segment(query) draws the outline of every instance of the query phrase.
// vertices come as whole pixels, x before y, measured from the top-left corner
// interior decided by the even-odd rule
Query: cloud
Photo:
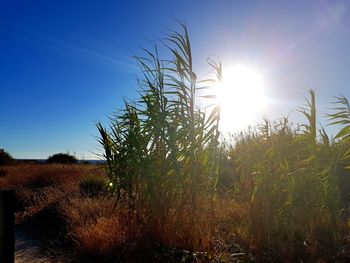
[[[339,3],[328,1],[324,1],[321,6],[320,19],[320,26],[323,28],[334,29],[338,29],[343,25],[348,8],[348,6],[344,3],[337,2]]]
[[[20,27],[15,36],[16,37],[30,43],[47,49],[55,52],[70,56],[76,57],[96,63],[106,65],[111,67],[120,69],[127,70],[135,71],[137,68],[135,64],[128,62],[131,58],[121,53],[126,53],[120,50],[120,55],[115,56],[108,55],[100,50],[93,49],[77,45],[68,41],[58,40],[40,33],[29,30]]]

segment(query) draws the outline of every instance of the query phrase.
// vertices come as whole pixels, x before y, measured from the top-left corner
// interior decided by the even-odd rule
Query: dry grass
[[[126,242],[126,237],[123,229],[120,225],[118,221],[119,218],[117,217],[103,217],[97,218],[95,222],[88,225],[82,225],[78,227],[74,230],[74,237],[78,245],[80,252],[84,254],[90,254],[104,256],[108,255],[117,250],[121,248]]]
[[[252,207],[249,202],[236,200],[228,195],[221,196],[217,200],[212,214],[198,213],[195,218],[198,229],[193,229],[187,214],[191,212],[189,207],[178,207],[175,214],[165,214],[161,211],[154,217],[150,217],[146,207],[131,211],[119,206],[114,209],[115,201],[105,196],[98,196],[91,198],[82,195],[79,190],[79,182],[87,174],[104,177],[103,171],[93,170],[94,166],[74,165],[25,165],[4,167],[6,175],[0,179],[1,188],[15,188],[18,201],[24,205],[17,213],[17,223],[29,220],[42,211],[55,205],[57,209],[57,216],[63,220],[66,230],[66,239],[74,244],[79,255],[88,255],[101,258],[111,256],[126,250],[132,251],[138,248],[148,248],[152,249],[152,245],[158,244],[183,250],[193,250],[193,240],[200,240],[201,246],[211,248],[216,256],[230,262],[231,252],[241,252],[239,246],[244,247],[246,251],[250,251],[255,254],[262,253],[255,246],[257,240],[251,228]],[[317,247],[303,247],[315,255],[320,249],[327,250],[319,243]],[[272,245],[280,249],[277,254],[288,258],[287,252],[283,252],[284,243]],[[198,204],[204,205],[209,202],[203,197]],[[212,224],[216,226],[214,231],[207,231]],[[322,231],[322,219],[318,226]]]
[[[89,174],[93,174],[96,176],[104,176],[104,172],[96,167],[92,165],[71,165],[49,164],[16,164],[18,165],[5,166],[1,169],[6,173],[6,176],[2,177],[0,181],[0,189],[8,188],[17,189],[20,187],[35,188],[40,188],[45,186],[68,183],[74,182],[78,182],[79,178],[84,175]]]
[[[125,245],[131,246],[134,241],[144,239],[140,236],[145,235],[142,225],[135,223],[135,215],[128,212],[120,208],[114,208],[115,203],[113,199],[105,195],[100,195],[90,198],[81,193],[80,184],[85,178],[99,178],[106,179],[105,171],[96,166],[90,165],[27,164],[20,164],[11,166],[5,166],[1,168],[3,172],[4,176],[0,177],[0,189],[11,189],[15,190],[17,199],[16,224],[27,222],[34,225],[38,214],[44,214],[48,221],[44,224],[52,224],[56,227],[55,222],[49,222],[56,219],[62,225],[62,229],[51,229],[52,232],[66,230],[66,242],[74,242],[76,251],[80,255],[105,256],[114,254]]]
[[[0,178],[0,189],[15,189],[17,202],[16,222],[20,223],[28,219],[42,211],[44,209],[53,205],[70,196],[70,195],[79,191],[79,182],[82,177],[87,174],[92,174],[101,177],[105,176],[103,170],[99,169],[95,166],[89,165],[74,165],[40,164],[17,164],[19,165],[7,166],[2,168],[6,175]]]
[[[16,215],[17,223],[28,222],[35,223],[36,217],[44,211],[50,211],[47,223],[57,218],[65,231],[65,241],[74,245],[74,249],[77,254],[99,259],[119,257],[124,258],[143,249],[156,253],[158,246],[174,248],[178,251],[196,251],[195,247],[208,248],[201,251],[207,251],[211,257],[226,262],[234,262],[232,255],[244,251],[255,255],[259,261],[283,259],[291,262],[295,258],[288,249],[290,242],[283,238],[283,233],[279,236],[271,236],[269,243],[260,244],[258,238],[268,218],[263,216],[264,210],[261,210],[261,222],[256,221],[256,212],[264,207],[254,207],[251,202],[242,196],[235,198],[235,194],[224,192],[217,197],[213,207],[212,213],[208,213],[209,198],[202,196],[197,199],[197,212],[195,216],[196,229],[190,219],[191,207],[163,198],[162,203],[155,216],[149,212],[146,204],[131,209],[121,203],[115,207],[115,200],[105,195],[98,195],[89,197],[81,193],[79,186],[80,182],[87,176],[107,177],[102,170],[95,170],[96,166],[86,165],[46,165],[22,164],[14,166],[1,167],[6,176],[0,177],[0,189],[12,188],[16,190],[18,205]],[[306,239],[304,243],[294,243],[295,253],[299,259],[313,260],[320,259],[325,260],[349,258],[349,243],[348,226],[345,220],[341,222],[341,229],[337,232],[343,235],[335,242],[329,239],[330,231],[328,227],[329,214],[323,212],[315,223],[314,234],[317,238],[313,243]],[[254,191],[243,181],[242,189],[249,192]],[[198,261],[211,261],[206,257],[196,258],[190,253],[191,257]],[[166,213],[160,209],[164,205],[168,205],[170,213]],[[303,230],[303,221],[295,227]],[[271,227],[277,227],[278,223],[271,223]],[[199,244],[193,244],[193,240],[198,240]],[[251,258],[248,254],[244,260]]]
[[[127,240],[126,234],[120,220],[120,216],[116,210],[114,210],[114,204],[112,200],[102,196],[94,198],[85,198],[77,194],[76,196],[66,200],[60,204],[60,211],[67,223],[68,229],[68,237],[76,243],[80,253],[84,254],[101,255],[101,256],[111,254],[116,249],[120,248]]]

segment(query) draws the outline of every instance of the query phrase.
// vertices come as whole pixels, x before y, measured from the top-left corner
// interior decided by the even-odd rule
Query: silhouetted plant
[[[245,196],[250,203],[249,222],[253,245],[262,253],[269,247],[277,250],[281,243],[284,247],[282,252],[291,257],[297,256],[301,248],[299,244],[304,241],[312,253],[316,253],[318,243],[324,238],[334,241],[339,232],[339,215],[342,208],[339,202],[339,186],[336,173],[341,160],[341,153],[336,145],[331,145],[324,129],[319,129],[321,140],[318,140],[316,122],[316,100],[314,91],[309,90],[310,99],[306,99],[308,105],[300,111],[307,117],[307,122],[294,129],[285,118],[278,123],[271,123],[267,121],[256,130],[251,130],[238,136],[229,153],[236,169],[241,178],[240,198]],[[327,229],[320,236],[320,228]]]
[[[67,153],[58,153],[51,156],[49,156],[46,162],[48,163],[52,163],[69,164],[74,164],[78,162],[78,161],[75,156],[71,155]]]
[[[219,143],[220,105],[209,108],[207,114],[196,105],[197,91],[201,89],[209,91],[221,80],[221,62],[208,61],[216,74],[214,79],[199,81],[192,67],[192,56],[187,29],[183,26],[183,35],[175,31],[163,41],[171,58],[160,59],[158,47],[152,52],[145,50],[146,57],[136,57],[142,71],[140,99],[135,102],[124,101],[124,108],[111,118],[109,129],[97,123],[110,186],[119,207],[125,204],[134,222],[141,222],[149,228],[148,234],[157,241],[184,248],[205,250],[211,247],[214,234],[220,232],[220,226],[215,225],[217,206],[223,199],[235,207],[246,207],[245,218],[226,220],[227,224],[233,226],[233,234],[228,227],[224,230],[231,237],[242,238],[261,260],[265,260],[269,252],[291,262],[308,260],[321,251],[321,243],[325,240],[336,243],[341,241],[339,233],[347,234],[348,229],[339,216],[347,207],[342,204],[339,190],[342,186],[341,175],[349,162],[350,120],[349,102],[344,98],[338,98],[336,113],[329,116],[334,124],[345,125],[332,141],[324,129],[317,124],[316,96],[314,90],[309,90],[305,106],[298,109],[308,121],[295,127],[285,118],[276,122],[265,120],[263,124],[234,136],[232,142],[225,145]],[[218,180],[222,195],[215,194]],[[209,99],[216,98],[215,93],[202,96]],[[349,194],[345,187],[344,196]],[[131,224],[128,229],[133,229]]]
[[[7,165],[14,164],[15,162],[15,160],[8,152],[4,151],[0,151],[0,165]]]
[[[326,115],[329,117],[330,123],[329,125],[339,125],[342,127],[340,131],[335,135],[334,140],[339,144],[343,145],[347,149],[344,153],[342,157],[343,162],[344,160],[348,165],[345,166],[346,169],[350,169],[350,164],[349,166],[350,160],[350,117],[350,104],[347,98],[343,96],[339,97],[336,97],[336,102],[332,102],[336,105],[336,107],[332,109],[336,112]]]
[[[183,33],[174,32],[164,40],[165,46],[171,57],[167,59],[159,59],[158,47],[152,52],[145,50],[146,57],[136,57],[142,70],[143,78],[138,81],[141,87],[141,98],[136,102],[125,102],[124,109],[111,119],[111,124],[108,130],[99,123],[97,126],[100,133],[100,142],[104,149],[104,157],[107,162],[107,171],[117,202],[121,203],[126,202],[133,214],[142,212],[146,208],[148,221],[156,227],[150,231],[159,233],[164,232],[168,224],[173,224],[174,232],[165,235],[187,235],[187,239],[182,239],[190,248],[210,248],[208,237],[214,232],[208,219],[202,222],[198,219],[210,213],[215,194],[218,170],[218,135],[219,112],[216,107],[208,116],[196,105],[196,89],[199,84],[195,73],[192,67],[192,53],[187,28],[182,25]],[[179,224],[180,220],[185,221],[182,230],[188,229],[187,233],[180,233],[176,226]],[[208,201],[200,202],[201,198]],[[221,66],[216,69],[221,71]],[[211,81],[201,81],[206,83]]]

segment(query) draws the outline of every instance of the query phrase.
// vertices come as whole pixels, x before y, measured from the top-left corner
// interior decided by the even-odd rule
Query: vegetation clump
[[[82,178],[79,184],[80,192],[84,195],[90,197],[94,197],[107,193],[106,180],[105,178],[89,175]]]
[[[153,52],[146,50],[146,57],[136,57],[144,76],[138,81],[141,87],[140,99],[136,102],[125,102],[124,109],[114,116],[108,129],[99,124],[100,142],[104,150],[103,154],[106,161],[106,169],[117,204],[126,206],[130,212],[123,215],[132,215],[149,227],[149,233],[154,242],[187,250],[212,253],[225,247],[218,239],[230,246],[236,242],[241,244],[260,261],[266,261],[283,258],[290,261],[310,261],[318,254],[318,259],[343,260],[347,257],[346,252],[334,252],[334,259],[325,253],[327,247],[337,247],[345,242],[349,228],[347,221],[342,221],[340,215],[347,206],[342,200],[342,188],[339,171],[348,168],[345,164],[349,157],[350,120],[349,103],[345,97],[338,98],[334,114],[329,115],[331,124],[345,125],[334,139],[330,139],[324,128],[317,125],[316,97],[314,90],[309,90],[306,106],[299,109],[306,122],[296,127],[290,124],[287,117],[274,123],[266,119],[263,124],[234,136],[230,143],[221,143],[219,139],[220,105],[205,109],[206,113],[196,104],[199,90],[210,92],[217,83],[221,81],[222,70],[220,62],[208,61],[216,76],[209,80],[198,80],[192,66],[192,55],[187,30],[184,26],[184,34],[174,32],[164,41],[171,58],[160,59],[157,46]],[[211,99],[216,97],[208,93],[202,97]]]
[[[7,152],[3,150],[0,150],[0,165],[10,165],[15,163],[15,159]]]
[[[48,163],[69,164],[74,164],[78,162],[78,161],[75,156],[71,155],[67,153],[57,153],[53,155],[48,157],[46,161]]]
[[[109,130],[99,124],[100,142],[104,149],[104,156],[107,162],[106,171],[112,186],[111,188],[118,204],[127,206],[131,214],[149,226],[149,236],[153,236],[153,242],[158,242],[166,245],[181,246],[190,250],[208,250],[212,249],[211,237],[214,233],[213,221],[207,220],[213,212],[213,204],[216,194],[215,188],[217,183],[219,150],[218,143],[219,132],[218,130],[219,114],[218,108],[213,109],[208,115],[196,105],[197,97],[197,90],[200,86],[193,68],[192,53],[187,29],[183,25],[183,34],[175,32],[166,39],[165,49],[170,52],[170,58],[160,59],[157,46],[153,52],[146,51],[145,57],[136,57],[141,69],[143,77],[139,81],[141,92],[141,98],[137,103],[125,102],[124,109],[113,118]],[[219,64],[211,63],[216,67],[218,76],[220,72]],[[210,85],[209,80],[202,80],[202,84]]]

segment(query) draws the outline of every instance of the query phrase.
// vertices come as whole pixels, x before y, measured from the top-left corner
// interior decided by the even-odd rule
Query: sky
[[[141,47],[146,47],[165,36],[167,28],[179,30],[178,20],[185,22],[189,30],[194,58],[195,68],[199,75],[205,77],[209,69],[206,63],[208,57],[219,56],[224,68],[239,63],[252,65],[264,75],[266,96],[269,102],[263,113],[259,111],[258,122],[264,116],[273,119],[280,118],[288,114],[297,115],[296,109],[303,104],[303,95],[309,87],[315,89],[319,111],[326,113],[336,95],[350,96],[350,2],[318,0],[300,1],[263,0],[241,1],[94,1],[0,0],[0,146],[16,158],[46,158],[53,153],[70,151],[80,158],[95,159],[98,152],[96,121],[108,124],[108,116],[122,105],[123,97],[133,99],[137,97],[138,86],[136,80],[139,70],[132,56],[142,54]]]

